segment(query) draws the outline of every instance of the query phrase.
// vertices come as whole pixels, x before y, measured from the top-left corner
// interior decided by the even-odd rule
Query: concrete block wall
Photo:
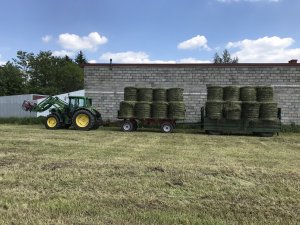
[[[88,64],[84,66],[85,86],[86,96],[93,98],[93,103],[97,109],[101,112],[104,120],[116,120],[120,102],[123,98],[124,87],[130,86],[158,88],[170,88],[179,87],[184,88],[184,99],[186,106],[186,122],[198,122],[200,119],[200,111],[206,100],[206,84],[226,86],[229,85],[237,85],[241,86],[252,85],[270,85],[274,87],[275,94],[274,99],[282,109],[282,122],[286,124],[295,123],[300,125],[300,64],[238,64],[234,65],[214,64],[111,64]]]

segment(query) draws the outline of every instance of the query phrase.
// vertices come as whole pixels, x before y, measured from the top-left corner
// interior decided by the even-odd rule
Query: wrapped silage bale
[[[245,86],[240,88],[240,99],[241,101],[245,101],[249,102],[256,101],[256,87],[250,86]]]
[[[270,86],[258,86],[257,88],[256,86],[257,97],[257,101],[262,102],[272,102],[273,100],[273,88]]]
[[[153,89],[151,88],[139,88],[138,91],[138,101],[145,102],[152,102],[153,98]]]
[[[183,89],[181,88],[171,88],[167,90],[167,99],[169,102],[174,101],[183,102]]]
[[[260,119],[263,120],[269,121],[273,121],[277,119],[277,111],[278,111],[277,107],[277,103],[275,102],[261,102],[260,107]]]
[[[206,116],[211,119],[222,119],[223,115],[223,101],[207,101],[206,104]]]
[[[207,101],[223,101],[223,87],[219,86],[208,86],[207,89]]]
[[[174,101],[170,101],[168,107],[168,118],[171,119],[181,120],[185,119],[185,111],[186,111],[184,102]]]
[[[137,88],[133,87],[125,87],[124,90],[124,101],[137,101]]]
[[[242,102],[238,101],[225,101],[223,107],[224,115],[225,119],[232,120],[240,120],[241,118],[242,106]]]
[[[151,102],[137,102],[135,105],[134,110],[134,114],[136,118],[141,119],[147,119],[151,118]]]
[[[259,115],[260,103],[258,102],[255,101],[251,102],[243,102],[242,105],[242,118],[245,119],[251,120],[260,118],[259,117]]]
[[[168,103],[166,102],[153,102],[152,104],[152,108],[151,112],[152,114],[152,118],[157,119],[164,119],[168,118]]]
[[[136,102],[134,101],[123,101],[121,102],[120,103],[120,108],[118,112],[118,117],[121,118],[133,118],[134,116],[134,107]]]
[[[167,90],[162,88],[155,88],[157,89],[153,89],[153,101],[158,102],[166,102],[167,100]]]
[[[223,100],[226,101],[239,101],[240,97],[240,88],[237,86],[227,86],[223,88]]]

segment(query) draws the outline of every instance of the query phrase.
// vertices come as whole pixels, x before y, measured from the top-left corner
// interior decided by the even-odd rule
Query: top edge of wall
[[[150,63],[142,64],[144,63],[133,64],[127,63],[129,64],[123,63],[111,63],[113,64],[107,63],[88,63],[81,66],[84,67],[117,67],[147,67],[217,67],[215,68],[222,67],[300,67],[300,63],[246,63],[226,64],[202,63],[201,64],[193,63],[185,64],[187,63],[165,63],[161,64],[155,63]]]

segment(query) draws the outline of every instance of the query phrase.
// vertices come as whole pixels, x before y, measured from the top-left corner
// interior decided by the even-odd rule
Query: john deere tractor
[[[92,107],[92,99],[90,98],[79,96],[69,96],[69,104],[63,101],[57,97],[50,96],[38,104],[25,100],[22,105],[22,109],[26,111],[41,112],[45,111],[49,109],[50,114],[46,117],[45,126],[48,129],[53,129],[68,128],[71,126],[78,130],[86,130],[97,129],[102,122],[101,114],[97,110]]]

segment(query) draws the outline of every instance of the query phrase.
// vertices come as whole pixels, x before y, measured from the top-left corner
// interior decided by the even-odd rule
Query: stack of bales
[[[223,109],[225,119],[232,120],[241,120],[242,104],[240,100],[240,88],[236,86],[226,86],[228,87],[224,87],[223,92],[224,92],[223,97],[224,102]]]
[[[184,119],[185,117],[185,105],[183,101],[183,89],[181,88],[172,88],[167,90],[167,99],[169,103],[168,112],[168,118],[171,119]]]
[[[223,112],[223,88],[219,86],[208,86],[207,89],[207,93],[206,112],[206,116],[211,119],[220,119],[224,116],[222,116]]]
[[[268,86],[260,86],[256,87],[248,86],[243,87],[231,86],[222,87],[220,86],[208,86],[207,89],[206,116],[211,119],[220,119],[224,118],[230,120],[239,120],[242,118],[248,120],[255,120],[272,121],[276,120],[277,116],[277,103],[273,102],[273,88]]]
[[[126,87],[124,90],[124,101],[120,103],[120,108],[118,116],[120,118],[128,118],[147,119],[151,118],[156,119],[185,119],[185,106],[183,102],[183,89],[179,88],[165,89],[159,88],[155,89],[147,88],[142,88]]]
[[[268,86],[260,86],[256,88],[257,94],[257,99],[260,103],[259,117],[261,120],[268,121],[275,121],[277,118],[277,103],[273,101],[273,88]]]

